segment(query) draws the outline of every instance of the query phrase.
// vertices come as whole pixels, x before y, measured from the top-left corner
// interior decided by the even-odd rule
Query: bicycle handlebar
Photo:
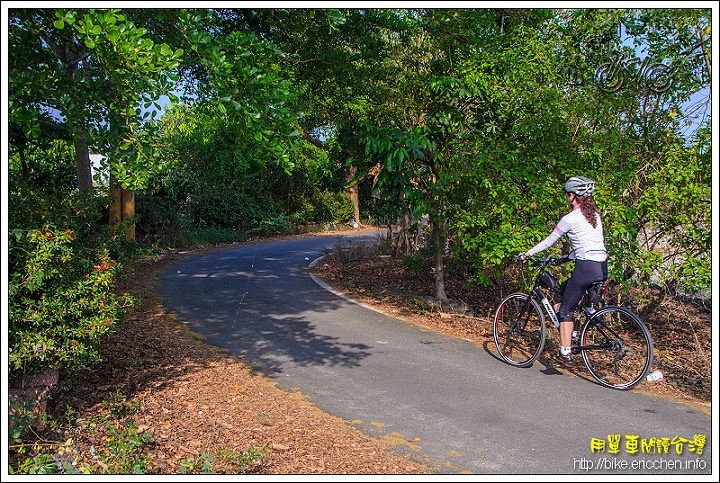
[[[515,256],[515,259],[521,261],[527,261],[533,265],[543,267],[551,265],[561,265],[567,263],[573,259],[566,255],[560,258],[552,256],[543,257],[535,255],[528,257]]]

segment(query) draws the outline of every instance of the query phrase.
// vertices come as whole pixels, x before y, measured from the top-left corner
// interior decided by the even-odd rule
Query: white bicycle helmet
[[[587,177],[581,176],[573,177],[568,179],[564,186],[564,191],[574,193],[579,196],[589,196],[593,194],[595,190],[595,182]]]

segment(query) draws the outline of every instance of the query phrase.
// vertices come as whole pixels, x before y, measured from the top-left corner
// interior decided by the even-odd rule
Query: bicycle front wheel
[[[535,299],[529,300],[528,310],[524,310],[529,295],[522,293],[514,293],[505,298],[498,307],[495,314],[493,326],[494,338],[497,350],[502,359],[513,366],[522,367],[530,366],[539,356],[543,349],[546,337],[546,328],[541,308]]]
[[[581,333],[581,350],[583,360],[590,374],[603,386],[621,390],[631,389],[645,378],[652,364],[653,358],[653,345],[650,333],[643,321],[631,311],[623,307],[609,306],[599,310],[586,322]]]

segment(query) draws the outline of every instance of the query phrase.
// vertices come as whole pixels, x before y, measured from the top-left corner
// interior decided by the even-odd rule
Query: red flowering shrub
[[[9,367],[11,374],[20,373],[27,374],[49,369],[73,369],[88,366],[100,360],[98,344],[102,336],[115,330],[125,310],[133,304],[131,297],[115,294],[115,281],[118,265],[109,255],[107,248],[87,247],[76,241],[76,236],[71,229],[57,230],[50,226],[34,230],[12,230],[10,236],[9,325]]]

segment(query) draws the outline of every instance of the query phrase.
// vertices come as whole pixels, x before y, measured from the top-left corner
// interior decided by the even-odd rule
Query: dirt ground
[[[117,427],[135,425],[138,434],[148,436],[142,448],[154,474],[201,473],[241,473],[264,475],[335,474],[411,475],[432,473],[438,470],[412,459],[414,445],[391,436],[372,440],[346,421],[327,415],[308,402],[304,394],[280,391],[266,378],[254,374],[251,365],[227,354],[224,350],[208,345],[167,314],[154,290],[158,274],[182,258],[233,247],[238,244],[202,248],[139,260],[119,288],[143,299],[117,332],[102,342],[103,362],[91,368],[62,374],[47,403],[48,413],[57,421],[65,421],[51,436],[60,442],[72,438],[65,455],[56,455],[57,460],[72,461],[75,468],[89,468],[94,473],[117,472],[118,468],[108,464],[119,450],[109,448],[108,423],[98,424],[98,420],[113,421]],[[398,259],[369,250],[355,250],[350,258],[342,250],[321,260],[311,271],[336,290],[388,314],[482,344],[492,340],[491,315],[503,292],[509,289],[501,284],[489,289],[467,289],[466,274],[459,270],[448,272],[447,295],[466,303],[474,315],[460,315],[439,309],[424,298],[434,293],[432,271],[412,272]],[[710,412],[711,392],[711,311],[688,301],[673,300],[664,304],[648,322],[655,342],[656,367],[665,373],[665,379],[656,383],[643,382],[633,390],[676,400]],[[227,455],[241,454],[252,447],[265,448],[265,455],[260,462],[242,464]],[[591,378],[580,369],[573,370],[578,377]],[[10,454],[11,465],[19,455]],[[79,430],[89,424],[93,431]]]

